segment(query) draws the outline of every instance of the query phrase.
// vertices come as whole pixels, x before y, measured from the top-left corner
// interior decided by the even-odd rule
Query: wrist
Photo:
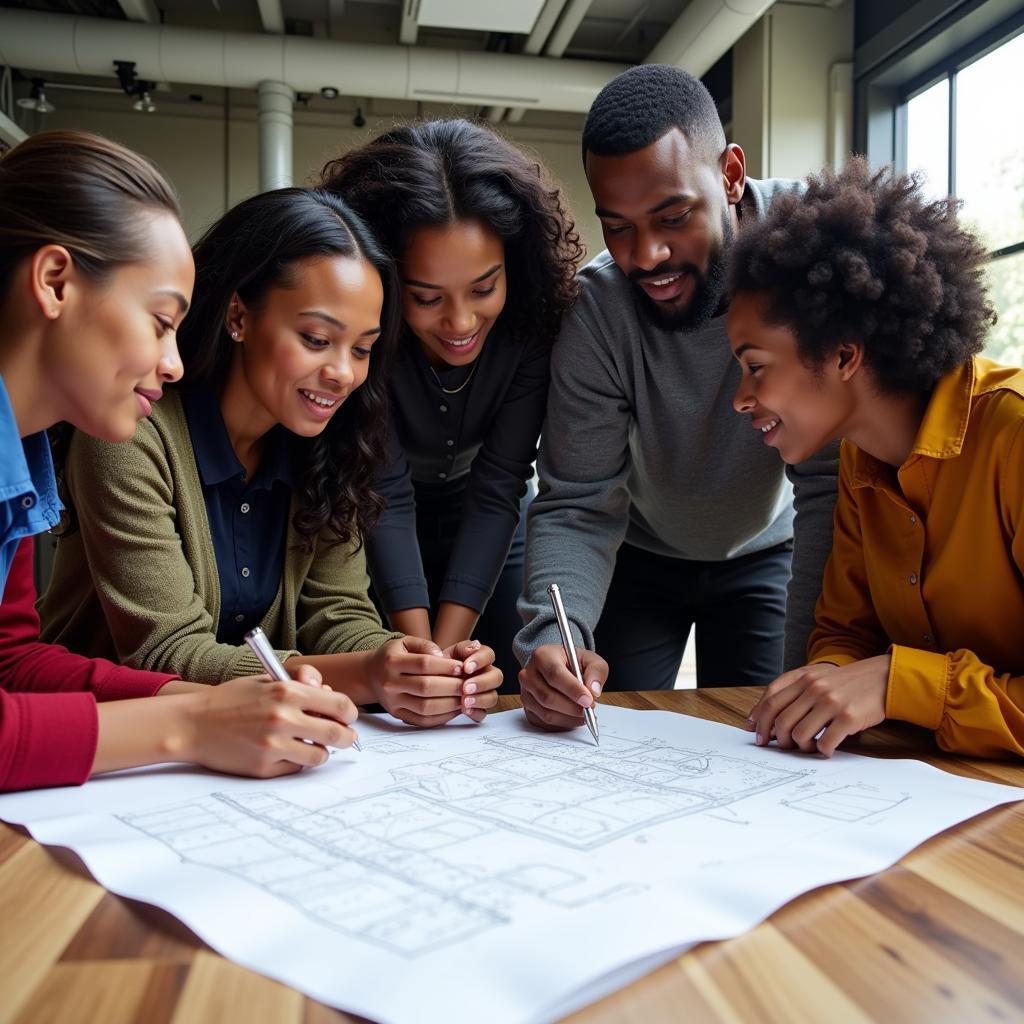
[[[182,763],[202,763],[200,747],[201,726],[205,712],[206,694],[200,691],[207,688],[201,687],[195,691],[173,694],[161,706],[161,711],[165,716],[165,726],[160,743],[164,761]]]

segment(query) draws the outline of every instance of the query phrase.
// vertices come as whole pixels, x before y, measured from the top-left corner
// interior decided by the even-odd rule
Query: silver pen
[[[562,602],[559,588],[557,584],[551,584],[547,588],[561,636],[563,646],[569,666],[581,684],[585,685],[569,626],[568,620]],[[599,734],[596,716],[593,706],[583,708],[584,720],[595,741],[599,745]]]
[[[245,634],[244,639],[271,678],[280,681],[293,681],[277,655],[261,627],[257,626]],[[354,738],[352,745],[357,751],[361,750],[358,738]]]

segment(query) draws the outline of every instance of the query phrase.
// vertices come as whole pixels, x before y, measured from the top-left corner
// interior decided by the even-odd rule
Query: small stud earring
[[[239,340],[239,334],[237,330],[232,330],[231,333],[231,338],[236,341]]]

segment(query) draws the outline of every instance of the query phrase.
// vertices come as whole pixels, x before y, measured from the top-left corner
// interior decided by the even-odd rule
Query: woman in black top
[[[574,270],[584,252],[562,195],[538,162],[488,128],[465,120],[444,120],[397,127],[325,166],[321,186],[338,193],[365,218],[399,263],[404,331],[391,381],[392,424],[389,462],[376,484],[388,505],[366,547],[376,598],[395,629],[434,640],[443,647],[474,635],[495,650],[507,684],[514,686],[517,669],[510,647],[520,622],[514,606],[523,586],[524,514],[546,399],[550,351],[563,315],[575,298]]]

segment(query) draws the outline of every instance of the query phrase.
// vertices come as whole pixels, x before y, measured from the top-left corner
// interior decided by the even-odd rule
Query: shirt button
[[[446,442],[446,446],[449,447],[453,447],[454,443],[453,439],[448,439]]]
[[[241,571],[242,578],[248,578],[250,575],[250,569],[247,567],[243,567]]]
[[[244,622],[245,618],[244,614],[239,613],[234,616],[234,620],[236,623],[240,623]]]
[[[240,511],[242,514],[249,513],[251,505],[247,502],[243,502],[240,507]]]
[[[447,477],[447,473],[445,472],[440,472],[438,475],[440,479],[446,479]]]
[[[923,633],[922,639],[924,643],[928,644],[932,643],[933,637],[928,633]]]
[[[448,407],[446,404],[442,404],[438,407],[442,413],[446,413],[448,411]]]
[[[21,504],[22,508],[26,509],[30,509],[35,505],[35,500],[33,496],[29,495],[25,495],[21,500]]]
[[[910,520],[911,524],[916,524],[917,522],[917,517],[914,515],[910,515]]]
[[[909,583],[914,586],[917,582],[917,574],[911,573],[909,577]]]

